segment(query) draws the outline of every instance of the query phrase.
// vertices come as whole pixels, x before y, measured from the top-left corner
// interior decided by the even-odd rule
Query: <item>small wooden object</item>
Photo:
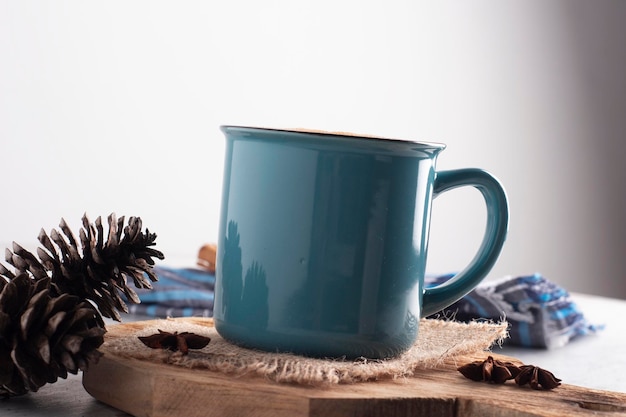
[[[216,244],[205,244],[199,249],[197,259],[197,265],[203,268],[212,273],[215,273],[216,266],[217,246]]]
[[[337,417],[350,416],[506,416],[581,416],[602,415],[609,416],[626,415],[626,394],[595,390],[564,384],[551,391],[539,391],[509,383],[498,385],[469,381],[455,369],[462,363],[487,358],[488,352],[457,359],[438,368],[418,371],[415,377],[319,388],[274,383],[258,377],[235,377],[211,371],[185,369],[176,366],[119,357],[113,351],[107,350],[106,343],[102,348],[104,355],[97,364],[92,364],[83,375],[83,386],[96,399],[138,417],[221,417],[254,415],[260,417],[303,416]],[[105,337],[120,337],[135,333],[152,322],[134,322],[112,326]],[[182,319],[194,324],[211,325],[211,319]],[[491,354],[497,358],[510,361],[514,359]]]

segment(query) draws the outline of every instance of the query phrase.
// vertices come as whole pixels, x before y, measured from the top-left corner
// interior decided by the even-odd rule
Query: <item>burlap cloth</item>
[[[318,386],[361,382],[410,376],[418,369],[433,368],[450,359],[488,350],[493,344],[502,342],[507,336],[507,323],[474,322],[468,323],[428,319],[421,319],[418,339],[412,348],[397,358],[382,360],[355,360],[317,359],[282,353],[271,353],[242,348],[227,342],[216,331],[210,319],[206,319],[206,327],[175,319],[149,321],[153,323],[132,334],[106,338],[103,350],[119,356],[169,364],[182,367],[220,372],[238,377],[251,376],[263,377],[276,382]],[[208,346],[200,350],[191,350],[187,356],[177,352],[148,348],[137,337],[158,333],[158,329],[169,332],[191,332],[210,337],[211,341]]]

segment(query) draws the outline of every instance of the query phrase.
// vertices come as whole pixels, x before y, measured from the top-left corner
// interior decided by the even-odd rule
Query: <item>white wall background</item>
[[[571,290],[626,298],[625,256],[626,104],[626,1],[616,0],[394,1],[150,1],[58,1],[0,0],[0,233],[0,243],[15,241],[34,248],[39,229],[56,227],[61,216],[77,228],[82,215],[139,215],[158,236],[158,247],[171,258],[194,258],[199,245],[217,240],[223,145],[220,124],[238,124],[339,130],[448,143],[448,148],[439,159],[440,169],[474,166],[490,169],[507,186],[511,204],[511,227],[506,249],[490,277],[538,272]],[[478,193],[469,189],[439,198],[434,207],[429,271],[438,272],[460,269],[474,254],[484,227],[484,210]]]

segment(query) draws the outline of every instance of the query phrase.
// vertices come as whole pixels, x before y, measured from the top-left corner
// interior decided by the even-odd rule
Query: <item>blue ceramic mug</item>
[[[445,145],[325,133],[229,126],[222,126],[226,141],[225,163],[216,276],[214,316],[217,331],[226,339],[238,345],[269,351],[280,351],[318,357],[377,358],[393,357],[408,349],[416,340],[420,318],[445,308],[473,289],[491,269],[500,253],[508,229],[508,204],[504,189],[493,176],[480,169],[435,171],[436,158]],[[459,186],[473,186],[482,192],[487,206],[487,225],[482,244],[476,256],[464,270],[441,286],[425,289],[423,284],[427,254],[431,204],[433,197]]]

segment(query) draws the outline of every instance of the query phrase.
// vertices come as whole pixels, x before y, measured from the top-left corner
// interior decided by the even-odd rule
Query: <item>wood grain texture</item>
[[[300,416],[312,417],[377,416],[502,416],[506,417],[557,416],[626,415],[626,394],[588,389],[565,384],[552,391],[536,391],[510,383],[502,385],[479,383],[468,380],[456,371],[457,363],[446,363],[441,368],[418,371],[415,377],[321,388],[272,383],[262,378],[234,377],[204,370],[191,370],[169,365],[118,357],[104,347],[104,355],[98,364],[91,366],[83,375],[83,385],[92,396],[105,403],[138,417],[173,417],[242,416],[251,415],[263,417]],[[109,327],[108,337],[118,337],[135,332],[151,322],[136,322]],[[487,353],[462,358],[459,363],[486,358]],[[208,324],[207,319],[180,319],[191,321],[195,324]]]

